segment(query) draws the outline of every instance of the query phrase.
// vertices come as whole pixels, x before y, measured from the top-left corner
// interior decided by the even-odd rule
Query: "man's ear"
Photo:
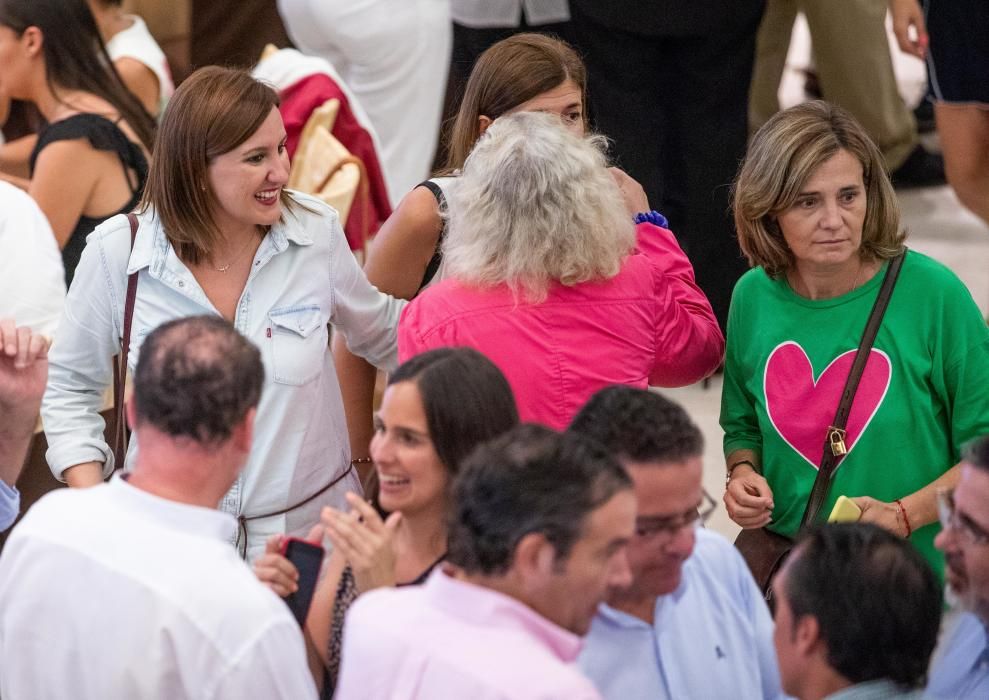
[[[482,135],[490,126],[494,121],[488,117],[484,115],[480,115],[478,118],[478,125],[479,129],[478,136]]]
[[[545,581],[555,572],[555,548],[542,533],[529,533],[522,538],[517,545],[513,557],[513,567],[528,585],[539,585]]]
[[[803,656],[809,656],[813,654],[823,642],[820,632],[820,627],[818,619],[812,615],[805,614],[795,622],[794,639],[796,647]]]
[[[132,393],[125,401],[125,416],[127,425],[132,431],[136,429],[136,415],[135,400]]]
[[[255,406],[247,412],[242,420],[234,429],[232,433],[231,438],[239,451],[246,453],[250,452],[253,441],[254,426],[257,410]]]

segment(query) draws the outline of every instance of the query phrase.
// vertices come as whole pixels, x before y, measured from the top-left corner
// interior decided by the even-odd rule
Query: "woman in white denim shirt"
[[[194,73],[176,92],[161,123],[132,252],[129,223],[123,215],[109,219],[91,234],[68,295],[58,337],[50,353],[50,377],[42,411],[49,447],[47,459],[55,476],[73,486],[96,485],[114,470],[113,455],[103,437],[104,422],[99,414],[103,393],[112,380],[111,358],[120,348],[128,274],[139,273],[128,364],[134,368],[143,338],[158,325],[174,318],[207,313],[221,314],[261,348],[267,377],[256,421],[253,447],[244,471],[219,506],[240,519],[239,547],[250,558],[260,553],[269,534],[306,534],[324,505],[345,506],[344,493],[361,489],[352,466],[344,411],[327,335],[330,322],[345,336],[353,351],[386,370],[396,366],[396,327],[404,302],[382,294],[369,283],[349,250],[336,212],[312,197],[283,190],[289,167],[276,92],[243,72],[210,66]],[[126,461],[130,463],[138,446],[132,440]]]

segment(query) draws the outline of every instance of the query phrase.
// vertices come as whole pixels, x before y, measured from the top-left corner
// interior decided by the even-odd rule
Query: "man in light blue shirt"
[[[681,407],[653,392],[615,385],[598,392],[575,418],[569,429],[599,441],[622,461],[633,480],[638,501],[636,532],[627,552],[634,582],[625,590],[612,590],[594,620],[578,663],[607,700],[645,699],[783,698],[772,640],[773,627],[769,611],[744,562],[731,543],[716,534],[697,527],[714,511],[714,500],[702,490],[702,435]]]
[[[984,436],[965,446],[960,479],[954,491],[939,493],[939,509],[942,531],[935,540],[935,545],[946,553],[946,580],[964,610],[939,651],[930,673],[927,696],[933,700],[961,700],[969,698],[983,700],[989,697],[989,578],[989,436]]]
[[[47,360],[48,340],[42,335],[35,333],[27,326],[17,327],[12,319],[0,320],[0,532],[9,528],[19,513],[20,495],[14,486],[24,463],[36,423],[47,376]]]

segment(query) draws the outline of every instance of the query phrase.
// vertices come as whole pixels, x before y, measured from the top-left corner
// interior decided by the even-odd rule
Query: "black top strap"
[[[82,113],[48,124],[39,134],[38,140],[30,156],[29,163],[30,170],[33,174],[37,157],[44,148],[54,142],[66,140],[87,139],[94,149],[116,153],[127,175],[128,184],[133,194],[137,192],[146,180],[148,169],[148,163],[140,146],[129,140],[125,133],[112,121],[100,115],[88,113]]]
[[[437,273],[442,262],[442,252],[441,248],[446,232],[446,223],[444,220],[440,233],[433,255],[428,263],[419,287],[416,292],[417,294],[425,288]],[[416,186],[418,187],[424,187],[432,193],[438,204],[441,211],[445,209],[447,205],[445,196],[441,187],[431,180],[427,180]]]

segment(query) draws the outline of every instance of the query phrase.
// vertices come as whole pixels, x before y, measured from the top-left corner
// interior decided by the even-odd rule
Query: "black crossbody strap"
[[[857,390],[879,328],[888,305],[906,254],[906,250],[891,260],[864,330],[838,406],[833,424],[828,428],[818,473],[809,496],[807,504],[801,523],[801,529],[815,521],[827,496],[832,476],[839,460],[832,447],[830,434],[833,430],[844,431]]]

